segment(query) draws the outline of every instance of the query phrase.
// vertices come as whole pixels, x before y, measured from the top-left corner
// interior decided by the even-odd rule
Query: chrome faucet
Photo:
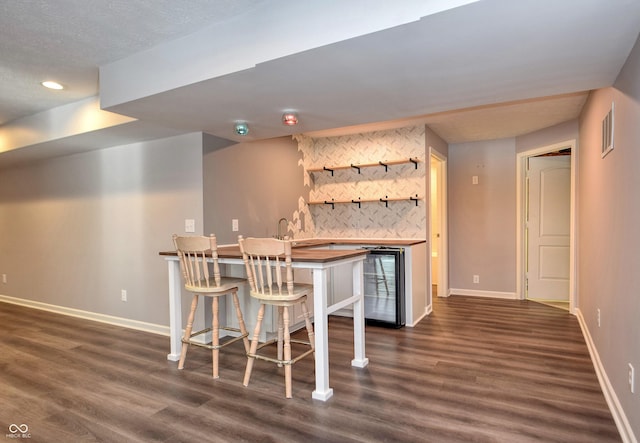
[[[287,233],[288,229],[288,220],[284,217],[280,219],[279,220],[277,224],[277,233],[276,238],[282,240],[286,236],[282,234]],[[281,231],[281,224],[284,220],[285,224],[285,227],[284,231]]]

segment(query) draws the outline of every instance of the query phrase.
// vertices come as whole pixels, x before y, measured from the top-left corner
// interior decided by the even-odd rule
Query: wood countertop
[[[360,245],[383,246],[411,246],[427,242],[425,239],[378,239],[362,238],[358,239],[346,238],[321,238],[319,239],[314,238],[310,239],[293,239],[293,248],[315,247],[335,245]]]
[[[368,251],[363,249],[343,250],[317,249],[308,249],[304,247],[299,247],[292,250],[292,260],[299,262],[307,262],[324,263],[338,260],[366,255]],[[218,254],[219,258],[234,258],[241,259],[242,255],[237,244],[230,246],[224,246],[218,247]],[[177,256],[176,251],[165,251],[158,253],[162,256]]]
[[[340,245],[403,246],[410,246],[427,242],[423,239],[407,240],[409,239],[301,239],[297,240],[293,240],[292,258],[294,261],[324,263],[367,254],[369,252],[364,249],[318,249],[323,246]],[[220,258],[236,258],[240,259],[242,257],[238,245],[218,246],[218,254]],[[163,251],[158,254],[164,256],[175,256],[178,254],[174,251]]]

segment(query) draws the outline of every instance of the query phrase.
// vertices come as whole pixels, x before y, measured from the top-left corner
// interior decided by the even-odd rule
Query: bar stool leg
[[[220,327],[219,322],[219,297],[215,296],[212,301],[212,343],[213,377],[214,379],[219,378],[219,331]]]
[[[291,346],[290,342],[289,317],[289,307],[285,305],[283,311],[284,333],[284,359],[287,363],[284,364],[285,368],[285,394],[286,398],[292,398],[292,389],[291,374],[292,370],[290,360],[291,362]]]
[[[192,300],[191,307],[185,331],[182,342],[181,352],[180,361],[179,359],[178,369],[183,369],[186,356],[189,345],[190,336],[192,332],[193,324],[196,310],[198,302],[198,294],[194,294]]]
[[[283,312],[284,306],[278,306],[278,325],[277,348],[277,360],[283,360],[283,343],[284,331],[283,316]],[[282,363],[278,363],[278,367],[282,367]]]
[[[239,324],[239,328],[243,337],[244,335],[243,341],[245,349],[245,352],[248,352],[250,348],[250,344],[249,342],[248,335],[246,327],[240,307],[237,291],[233,291],[232,293],[234,305],[235,306],[236,314]]]
[[[254,330],[254,334],[252,338],[251,343],[250,349],[247,355],[247,363],[243,385],[248,387],[249,380],[251,375],[253,364],[256,358],[251,356],[256,354],[259,338],[261,326],[264,315],[265,308],[265,304],[261,304],[258,312],[256,325]]]
[[[301,307],[302,309],[308,336],[311,348],[314,350],[314,356],[315,354],[315,338],[314,333],[313,326],[310,319],[310,315],[305,301],[301,301]]]

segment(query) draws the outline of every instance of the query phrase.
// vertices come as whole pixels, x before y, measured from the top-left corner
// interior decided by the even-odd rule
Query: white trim
[[[638,443],[630,424],[614,390],[609,380],[587,326],[580,308],[576,308],[576,315],[584,337],[602,390],[617,427],[623,442],[628,443]]]
[[[4,295],[0,295],[0,302],[8,303],[46,311],[55,313],[118,326],[165,336],[169,336],[169,327],[161,325],[153,324],[125,318],[118,317],[66,307],[49,304],[31,300],[17,298]]]
[[[479,297],[484,297],[504,299],[518,299],[517,293],[512,292],[508,292],[488,291],[482,290],[462,289],[450,288],[449,292],[449,296],[454,295],[472,296]]]
[[[448,288],[449,284],[448,253],[449,255],[448,234],[448,214],[447,195],[448,191],[447,164],[447,157],[443,155],[433,147],[429,146],[429,164],[432,157],[436,159],[439,163],[438,191],[440,203],[439,208],[440,212],[438,215],[440,219],[440,239],[438,289],[436,296],[447,297],[450,292]],[[429,205],[428,235],[427,244],[427,252],[429,271],[429,278],[427,284],[429,294],[428,299],[429,301],[428,305],[432,304],[431,248],[432,234],[432,219],[431,208]],[[429,171],[428,178],[429,199],[431,194],[431,177]]]
[[[415,327],[421,320],[427,316],[432,312],[431,305],[425,307],[425,310],[423,314],[413,322],[411,323],[406,323],[405,326],[408,327]]]
[[[525,214],[524,203],[526,195],[524,187],[526,160],[529,157],[559,150],[567,147],[571,149],[571,191],[570,214],[570,227],[569,300],[569,311],[575,314],[576,304],[576,246],[575,242],[576,228],[576,202],[577,160],[576,140],[572,139],[559,143],[525,151],[517,154],[516,167],[516,190],[517,196],[516,209],[517,213],[516,266],[516,299],[525,299],[525,260],[524,255],[526,251],[524,247],[525,223],[524,218]]]

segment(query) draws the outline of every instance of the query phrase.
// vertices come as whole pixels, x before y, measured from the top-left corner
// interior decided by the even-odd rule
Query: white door
[[[528,172],[527,251],[527,298],[552,301],[569,301],[570,250],[571,157],[567,155],[562,156],[552,156],[532,157],[528,159]]]

